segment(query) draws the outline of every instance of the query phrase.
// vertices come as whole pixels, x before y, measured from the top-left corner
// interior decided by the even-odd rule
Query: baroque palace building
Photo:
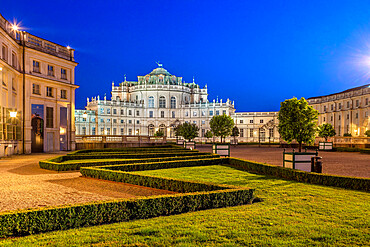
[[[74,50],[57,44],[23,31],[18,30],[18,27],[8,22],[4,17],[0,15],[0,91],[0,157],[16,153],[49,152],[60,150],[74,150],[75,146],[74,137],[74,115],[75,89],[79,87],[75,85],[75,68],[77,64],[74,59]]]
[[[319,113],[319,125],[326,123],[332,124],[335,129],[337,136],[342,136],[347,133],[355,137],[359,137],[364,136],[365,132],[370,129],[370,84],[369,84],[349,89],[345,91],[324,96],[312,97],[307,100],[309,104],[313,106]]]
[[[174,138],[174,127],[185,122],[194,123],[199,127],[199,137],[203,138],[207,130],[210,130],[209,122],[213,116],[225,114],[233,117],[237,126],[241,127],[242,136],[244,141],[257,141],[259,136],[268,137],[274,133],[275,140],[278,139],[276,128],[271,132],[265,133],[263,128],[259,129],[272,119],[276,119],[276,113],[235,113],[234,103],[228,99],[224,102],[218,99],[211,102],[208,99],[208,89],[206,85],[203,89],[193,81],[192,83],[184,83],[183,78],[171,74],[159,64],[157,68],[145,76],[138,76],[138,81],[123,81],[117,86],[112,83],[111,99],[109,101],[105,96],[102,100],[99,96],[87,100],[86,110],[75,110],[76,135],[144,135],[153,136],[157,130],[162,130],[167,138]],[[246,118],[244,124],[242,119]],[[254,123],[250,124],[252,118]]]

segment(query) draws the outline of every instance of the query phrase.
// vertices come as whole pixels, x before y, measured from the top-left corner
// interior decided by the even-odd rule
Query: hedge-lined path
[[[336,175],[360,177],[370,178],[370,154],[363,154],[356,152],[329,152],[319,151],[319,156],[322,156],[323,168],[323,173]],[[244,145],[239,145],[235,147],[231,146],[231,156],[237,158],[264,163],[281,166],[283,161],[283,148],[271,147],[260,147]],[[212,148],[211,145],[197,145],[197,149],[202,152],[212,152]],[[286,149],[287,151],[291,151],[293,149]]]
[[[39,207],[60,205],[80,203],[121,198],[132,198],[144,196],[167,194],[172,194],[173,192],[132,185],[81,177],[80,171],[68,172],[56,172],[39,168],[38,161],[65,154],[67,153],[62,152],[57,154],[44,154],[18,155],[7,158],[0,159],[0,211],[4,211]]]

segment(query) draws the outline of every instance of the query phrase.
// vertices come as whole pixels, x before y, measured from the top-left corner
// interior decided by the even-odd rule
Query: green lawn
[[[226,184],[244,186],[256,188],[256,195],[264,200],[256,204],[227,208],[215,209],[177,215],[78,229],[54,232],[31,236],[0,241],[0,245],[30,246],[35,245],[63,246],[67,245],[78,246],[82,245],[91,246],[160,246],[241,246],[245,245],[266,246],[351,246],[368,245],[370,241],[370,217],[369,213],[370,203],[370,193],[299,183],[253,174],[223,166],[207,166],[203,167],[195,167],[145,171],[137,173],[159,176]]]

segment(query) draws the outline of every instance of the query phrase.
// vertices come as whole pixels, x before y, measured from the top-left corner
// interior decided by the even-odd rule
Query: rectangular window
[[[92,135],[96,135],[96,128],[94,127],[92,127]]]
[[[140,124],[140,121],[138,120],[135,122],[138,124]]]
[[[243,124],[243,120],[240,120],[240,124]]]
[[[253,120],[250,120],[250,123],[253,124]]]
[[[110,128],[107,128],[107,135],[110,135]]]
[[[15,53],[12,53],[12,66],[15,68],[17,68],[17,57]]]
[[[260,123],[263,123],[264,122],[262,118],[260,121]]]
[[[249,132],[251,138],[252,137],[254,136],[253,129],[250,129],[250,134]],[[253,121],[252,119],[251,121]]]
[[[219,115],[219,110],[216,110],[216,115]]]
[[[205,120],[202,120],[202,125],[204,125],[205,124]]]
[[[365,104],[368,105],[368,98],[365,99]]]
[[[197,124],[197,121],[193,121],[193,124]]]
[[[53,97],[53,88],[51,87],[46,87],[46,96],[51,97]]]
[[[175,118],[175,111],[172,111],[172,118]]]
[[[356,107],[359,107],[359,100],[356,100]]]
[[[164,118],[164,111],[161,111],[161,118]]]
[[[132,120],[128,120],[128,123],[131,124],[132,124]]]
[[[124,128],[121,128],[121,135],[124,135]]]
[[[86,127],[82,127],[82,135],[86,135]]]
[[[8,60],[7,55],[7,50],[8,50],[6,46],[4,44],[2,47],[2,59],[6,61]]]
[[[131,116],[132,115],[132,111],[130,110],[129,109],[128,115]]]
[[[129,129],[129,135],[132,135],[132,129]]]
[[[244,137],[244,129],[240,129],[240,137]]]
[[[110,123],[111,121],[111,119],[109,117],[107,120],[107,123]]]
[[[193,113],[193,116],[197,116],[197,112],[195,110]]]
[[[271,128],[269,130],[269,137],[273,137],[274,135],[274,130],[275,129]]]
[[[326,106],[324,106],[324,112],[326,112]]]
[[[117,114],[117,110],[115,109],[113,109],[113,114]]]
[[[213,116],[213,112],[212,109],[209,113],[210,116]]]
[[[101,128],[101,133],[99,134],[104,135],[105,135],[104,128]]]
[[[33,84],[33,94],[41,95],[40,90],[40,85],[38,84]]]
[[[113,119],[113,123],[117,123],[117,119]]]
[[[100,113],[103,114],[104,114],[104,108],[100,108]]]
[[[125,123],[124,122],[123,118],[122,120],[121,118],[121,124]]]
[[[205,116],[205,112],[206,111],[202,110],[202,116]]]
[[[67,79],[67,73],[66,69],[63,69],[62,67],[61,72],[61,79]]]
[[[125,110],[121,109],[121,115],[124,115],[124,111]]]
[[[55,108],[51,107],[46,107],[46,128],[53,128],[53,109]]]
[[[116,135],[116,128],[113,128],[113,135]]]
[[[351,107],[350,106],[350,102],[348,100],[347,104],[347,108]]]
[[[104,123],[104,119],[102,117],[100,120],[101,123]]]
[[[223,110],[223,115],[226,115],[226,110]]]
[[[109,108],[107,108],[107,114],[110,114],[111,113],[111,109]]]
[[[339,103],[338,108],[341,109],[341,103]]]
[[[185,114],[186,117],[190,114],[186,111]]]
[[[136,111],[136,116],[140,116],[140,112],[138,111]]]
[[[347,114],[347,119],[349,119],[349,114]]]
[[[40,63],[37,61],[33,60],[33,72],[40,73]]]
[[[356,113],[355,117],[356,115],[356,120],[358,117],[358,113]]]
[[[332,112],[334,109],[334,105],[332,103],[331,108]]]
[[[61,98],[63,99],[67,99],[67,91],[65,90],[61,90]]]
[[[54,76],[54,66],[48,65],[48,76]]]
[[[340,116],[339,114],[338,119],[341,120],[341,115]]]
[[[153,118],[153,111],[149,111],[149,118]]]

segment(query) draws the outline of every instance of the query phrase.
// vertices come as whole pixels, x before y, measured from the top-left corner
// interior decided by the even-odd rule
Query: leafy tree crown
[[[223,138],[231,135],[234,124],[234,123],[233,119],[229,116],[224,114],[223,115],[213,116],[211,120],[210,121],[210,127],[212,131],[215,136],[221,137],[221,142]]]

